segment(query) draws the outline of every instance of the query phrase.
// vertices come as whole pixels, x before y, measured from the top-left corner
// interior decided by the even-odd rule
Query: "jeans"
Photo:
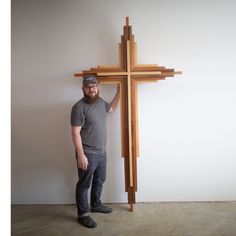
[[[76,186],[76,202],[78,213],[78,217],[80,217],[87,216],[89,212],[88,199],[88,191],[90,186],[91,186],[91,190],[90,203],[92,208],[95,208],[101,205],[101,201],[100,199],[102,191],[103,183],[105,182],[106,176],[106,151],[105,153],[99,154],[91,154],[85,153],[86,158],[87,157],[89,165],[88,166],[86,171],[82,170],[83,169],[78,168],[78,171],[79,179]],[[91,185],[92,182],[92,187]]]

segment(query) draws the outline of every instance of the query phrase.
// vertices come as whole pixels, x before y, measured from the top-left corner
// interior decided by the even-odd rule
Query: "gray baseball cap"
[[[98,82],[95,76],[89,76],[83,79],[83,87],[85,87],[90,83],[94,83],[98,85]]]

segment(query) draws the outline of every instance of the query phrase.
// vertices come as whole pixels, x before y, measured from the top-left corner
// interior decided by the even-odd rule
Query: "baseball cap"
[[[89,77],[85,77],[83,80],[83,87],[86,87],[89,83],[93,83],[98,84],[98,82],[95,76],[87,76]]]

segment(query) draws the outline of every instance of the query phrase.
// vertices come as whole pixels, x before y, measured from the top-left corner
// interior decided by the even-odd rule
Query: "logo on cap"
[[[98,82],[95,76],[91,76],[84,78],[83,83],[84,88],[86,85],[90,83],[94,83],[98,84]]]

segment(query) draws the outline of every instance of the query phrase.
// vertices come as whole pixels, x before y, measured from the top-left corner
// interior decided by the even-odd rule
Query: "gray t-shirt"
[[[87,103],[85,99],[83,98],[76,103],[72,108],[71,115],[71,126],[81,126],[81,136],[83,148],[85,153],[93,154],[97,154],[104,153],[106,146],[106,138],[107,140],[106,131],[106,114],[110,108],[110,104],[105,101],[99,97],[97,101],[91,104]]]

